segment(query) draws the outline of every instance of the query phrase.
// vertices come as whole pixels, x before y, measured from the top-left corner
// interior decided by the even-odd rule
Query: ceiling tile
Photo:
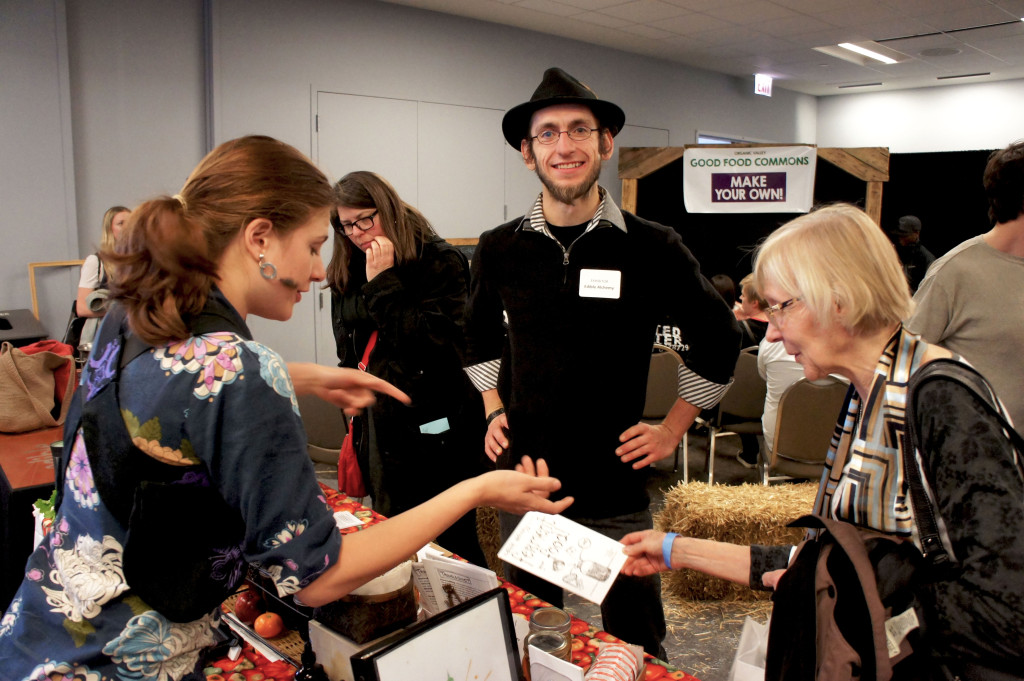
[[[913,37],[883,41],[884,46],[912,56],[918,56],[922,50],[930,49],[947,48],[962,50],[963,46],[961,41],[948,34],[938,33]]]
[[[725,28],[712,29],[698,33],[697,36],[711,46],[723,46],[742,45],[744,50],[753,55],[753,49],[746,49],[749,42],[761,36],[756,30],[749,27],[730,26]]]
[[[729,23],[702,13],[692,13],[675,17],[659,22],[660,27],[683,35],[692,34],[698,34],[704,31],[727,28],[739,28]]]
[[[937,30],[946,31],[958,29],[971,28],[1008,21],[1009,17],[1003,10],[990,6],[948,12],[934,13],[927,17],[921,17],[922,21],[932,26]]]
[[[701,12],[710,9],[748,3],[751,0],[664,0],[665,2],[693,11]]]
[[[1024,14],[1024,0],[383,0],[426,10],[451,14],[569,38],[645,56],[651,56],[732,75],[743,74],[755,68],[780,75],[780,86],[814,95],[848,94],[858,90],[836,90],[837,83],[884,81],[883,89],[942,86],[936,75],[970,71],[993,71],[988,80],[1024,79],[1024,23],[1015,20]],[[862,67],[811,50],[816,46],[875,39],[914,58],[891,69]],[[956,45],[962,52],[952,57],[920,57],[923,48]],[[943,33],[935,28],[974,26],[995,21],[1009,24]],[[574,20],[558,21],[551,17],[570,17]]]
[[[558,2],[579,8],[583,10],[600,10],[611,6],[623,4],[624,0],[557,0]]]
[[[811,15],[827,11],[844,8],[853,4],[858,0],[773,0],[777,4],[783,6],[798,12]]]
[[[657,40],[677,36],[677,34],[652,26],[644,24],[630,24],[617,30],[627,33]]]
[[[1024,18],[1024,0],[993,0],[991,4],[995,5],[1001,8],[1013,17]]]
[[[954,34],[957,39],[970,44],[977,45],[988,41],[1001,40],[1005,38],[1024,37],[1024,21],[1018,21],[1011,24],[1000,25],[966,31],[958,32]]]
[[[860,42],[873,39],[870,35],[861,32],[857,29],[852,27],[844,28],[833,27],[806,33],[795,34],[787,37],[792,40],[808,47],[815,47],[829,45],[836,45],[842,42]]]
[[[620,28],[631,24],[630,21],[598,12],[586,12],[573,16],[573,19],[590,23],[610,28]]]
[[[721,7],[705,10],[704,14],[737,24],[750,24],[761,23],[767,21],[793,17],[797,14],[789,9],[765,0]]]
[[[886,5],[890,7],[896,12],[913,17],[926,18],[939,13],[974,8],[989,8],[994,4],[988,0],[880,0]]]
[[[1021,48],[1021,38],[1005,38],[1003,39],[989,41],[978,48],[986,53],[999,58],[1009,63],[1020,67],[1024,67],[1024,52]]]
[[[637,23],[651,23],[686,14],[687,10],[678,6],[667,3],[660,0],[636,0],[629,2],[604,9],[603,13],[628,20]]]
[[[832,25],[813,17],[802,15],[793,15],[795,16],[765,21],[759,24],[758,28],[766,33],[779,37],[788,37],[832,29]]]
[[[549,0],[520,0],[513,7],[532,10],[548,14],[559,16],[570,16],[582,13],[580,9],[572,6]]]
[[[836,26],[858,26],[866,23],[887,22],[902,18],[901,14],[892,9],[872,0],[867,0],[852,5],[815,14],[818,19]]]

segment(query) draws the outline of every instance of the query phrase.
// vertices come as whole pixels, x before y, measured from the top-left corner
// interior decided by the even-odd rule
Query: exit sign
[[[772,77],[764,74],[755,74],[755,89],[754,87],[755,94],[771,97],[772,91]]]

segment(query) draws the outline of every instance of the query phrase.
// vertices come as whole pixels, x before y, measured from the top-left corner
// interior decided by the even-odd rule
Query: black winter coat
[[[467,258],[455,247],[439,238],[424,243],[418,260],[383,271],[370,282],[365,281],[365,259],[361,251],[353,252],[348,289],[343,295],[332,292],[332,318],[340,366],[354,368],[360,361],[371,333],[378,329],[378,338],[369,362],[368,372],[394,384],[413,399],[407,407],[389,396],[377,395],[377,403],[356,417],[353,429],[360,466],[376,510],[390,517],[423,502],[451,485],[485,470],[483,449],[484,425],[482,399],[462,369],[463,329],[469,274]]]

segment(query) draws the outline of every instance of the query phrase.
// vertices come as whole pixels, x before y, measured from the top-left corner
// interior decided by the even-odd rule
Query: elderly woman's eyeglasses
[[[765,309],[766,314],[770,323],[774,324],[777,328],[781,328],[783,321],[783,312],[795,303],[803,299],[800,297],[795,297],[771,306]]]
[[[334,229],[346,236],[353,234],[355,228],[365,232],[372,228],[374,223],[374,219],[377,215],[379,211],[376,210],[369,215],[348,223],[341,223]]]
[[[551,145],[556,143],[562,134],[566,134],[571,140],[581,142],[589,139],[593,132],[597,131],[601,128],[591,128],[584,126],[576,126],[569,130],[560,131],[552,129],[544,130],[532,138],[545,145]]]

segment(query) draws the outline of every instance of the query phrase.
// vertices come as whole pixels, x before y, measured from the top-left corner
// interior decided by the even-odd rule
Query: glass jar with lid
[[[535,609],[530,616],[530,630],[524,640],[524,658],[523,662],[524,670],[528,672],[529,666],[529,646],[533,646],[543,651],[566,661],[571,661],[572,649],[572,637],[570,632],[571,618],[566,611],[553,607]]]

